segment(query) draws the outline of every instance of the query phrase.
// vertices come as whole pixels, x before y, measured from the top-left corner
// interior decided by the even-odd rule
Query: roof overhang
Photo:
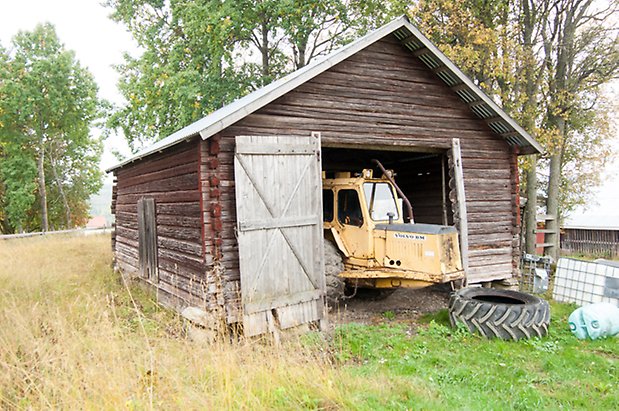
[[[402,16],[322,58],[229,104],[148,147],[105,171],[110,172],[133,162],[199,135],[202,139],[206,139],[228,127],[334,66],[386,36],[392,34],[444,82],[468,105],[475,115],[487,123],[494,134],[503,139],[511,146],[518,147],[518,154],[534,154],[543,152],[542,146],[506,113],[450,60],[404,16]]]

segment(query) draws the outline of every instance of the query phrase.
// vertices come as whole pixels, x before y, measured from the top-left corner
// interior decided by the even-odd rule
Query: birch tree
[[[576,186],[565,184],[576,179],[568,174],[579,171],[573,164],[585,161],[597,161],[597,167],[592,167],[594,171],[579,175],[580,179],[588,179],[590,183],[598,183],[599,172],[608,156],[608,148],[605,144],[604,114],[599,111],[600,87],[619,74],[619,26],[616,20],[619,3],[615,0],[608,2],[595,2],[591,0],[559,0],[552,3],[549,16],[542,32],[545,61],[548,77],[548,104],[545,123],[554,136],[548,143],[549,161],[549,173],[547,189],[547,213],[557,217],[548,224],[557,233],[563,213],[579,202],[568,195]],[[551,235],[548,241],[555,244],[551,255],[557,258],[559,235]]]
[[[25,228],[47,230],[51,227],[71,227],[76,220],[84,220],[84,207],[90,194],[100,187],[101,173],[97,168],[101,151],[101,141],[90,136],[90,128],[100,114],[97,87],[91,74],[77,61],[73,52],[66,50],[58,38],[51,24],[38,25],[32,32],[20,32],[14,37],[11,48],[5,54],[5,63],[0,73],[0,165],[6,198],[5,202],[8,218],[13,228],[19,230]],[[84,184],[88,188],[72,199],[71,194],[82,189],[75,187]],[[51,211],[62,216],[50,218],[50,189],[53,193]],[[36,195],[38,205],[31,203]],[[68,168],[62,164],[72,164]],[[32,187],[36,182],[36,192]]]

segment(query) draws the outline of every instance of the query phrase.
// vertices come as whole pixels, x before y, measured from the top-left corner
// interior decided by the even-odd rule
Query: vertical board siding
[[[148,279],[156,283],[158,282],[157,249],[156,211],[154,198],[143,198],[138,201],[137,213],[138,225],[139,263],[140,275],[144,278]]]
[[[114,247],[117,266],[127,273],[138,274],[140,269],[138,203],[142,198],[154,199],[157,242],[153,247],[157,250],[156,262],[159,281],[153,279],[152,283],[168,297],[174,305],[189,303],[204,303],[206,272],[202,244],[202,220],[200,202],[199,177],[199,141],[195,139],[188,143],[184,143],[115,171],[116,180],[114,209],[116,220],[115,240]]]
[[[236,136],[235,167],[237,221],[241,279],[241,298],[243,305],[243,333],[249,336],[261,334],[268,330],[274,315],[282,329],[322,319],[324,284],[322,212],[320,138],[280,136]]]
[[[230,214],[223,226],[234,225],[234,175],[232,167],[234,148],[234,137],[238,135],[288,135],[309,136],[312,131],[321,132],[323,145],[330,146],[362,145],[366,149],[372,146],[426,150],[430,148],[445,151],[450,150],[452,138],[460,138],[468,212],[470,263],[470,281],[475,282],[509,278],[514,272],[512,261],[515,251],[513,246],[514,216],[513,188],[511,164],[513,156],[508,145],[493,134],[449,88],[421,62],[404,49],[390,36],[372,45],[221,132],[220,170],[222,185],[222,208]],[[238,254],[235,237],[223,237],[222,249],[231,281],[238,281]],[[427,208],[439,204],[438,192],[427,205],[420,202],[420,213],[428,215],[435,222],[438,217]]]
[[[615,258],[619,256],[619,230],[582,229],[570,228],[562,229],[561,242],[561,249],[566,252],[571,253],[579,253],[610,258]]]

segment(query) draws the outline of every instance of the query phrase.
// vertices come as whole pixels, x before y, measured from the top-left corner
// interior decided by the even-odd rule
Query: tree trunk
[[[49,224],[48,223],[47,197],[46,192],[46,186],[44,166],[44,157],[45,153],[44,149],[44,145],[41,138],[41,142],[39,147],[38,166],[38,176],[39,190],[41,209],[41,230],[44,232],[48,231]]]
[[[527,202],[525,208],[525,249],[526,253],[533,254],[537,253],[535,245],[536,243],[537,209],[537,156],[533,156],[531,160],[532,160],[530,167],[526,174],[526,188]]]
[[[549,89],[549,95],[551,99],[550,109],[547,117],[549,129],[555,129],[558,134],[558,143],[551,154],[550,159],[546,212],[555,218],[547,223],[547,228],[554,231],[546,236],[546,242],[553,244],[546,253],[556,260],[559,255],[560,201],[560,195],[562,175],[562,155],[567,139],[566,119],[557,113],[566,113],[569,102],[564,100],[569,91],[568,86],[569,68],[573,62],[574,35],[578,22],[574,20],[578,10],[579,5],[568,2],[564,10],[555,17],[558,30],[556,60],[554,74]],[[547,58],[552,62],[552,55],[546,51]]]
[[[67,197],[57,172],[54,159],[50,156],[50,161],[55,182],[59,190],[60,195],[62,200],[65,213],[66,227],[68,229],[72,228],[71,212]]]
[[[262,77],[263,75],[262,84],[266,85],[268,81],[268,77],[270,74],[270,69],[268,39],[268,30],[267,23],[263,21],[261,25],[262,42],[261,46],[262,62]]]
[[[306,65],[305,58],[306,60],[305,52],[305,48],[299,48],[298,52],[299,54],[298,63],[296,68],[299,69],[305,66]]]
[[[296,69],[299,69],[303,67],[307,64],[306,61],[306,52],[308,39],[304,38],[303,40],[299,41],[296,45],[296,46],[298,53],[298,57],[296,67]]]
[[[535,5],[533,0],[525,0],[521,2],[522,26],[522,36],[525,54],[524,70],[523,72],[526,79],[525,86],[526,98],[523,109],[524,117],[522,123],[523,127],[531,134],[535,127],[535,116],[537,112],[538,76],[537,74],[538,68],[533,47],[534,41],[534,33],[538,18]],[[526,175],[526,189],[527,203],[525,209],[525,252],[531,254],[536,254],[537,202],[537,186],[538,182],[537,175],[537,163],[538,157],[535,155],[531,157],[531,163]]]
[[[549,176],[548,185],[548,195],[546,207],[549,215],[555,218],[547,222],[547,228],[554,231],[546,235],[546,242],[551,243],[553,246],[547,249],[547,254],[556,260],[559,255],[559,241],[560,215],[560,191],[562,160],[562,150],[557,150],[550,158]],[[556,125],[563,140],[565,129],[565,121],[560,118],[556,118]]]

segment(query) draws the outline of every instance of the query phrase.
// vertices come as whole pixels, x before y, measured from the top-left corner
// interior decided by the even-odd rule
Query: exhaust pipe
[[[397,193],[403,200],[406,206],[408,214],[408,219],[407,223],[411,223],[411,221],[414,221],[413,217],[413,213],[412,206],[409,200],[396,183],[394,179],[389,175],[383,165],[376,159],[372,159],[372,162],[378,166],[378,167],[387,178],[391,182],[395,188]]]

